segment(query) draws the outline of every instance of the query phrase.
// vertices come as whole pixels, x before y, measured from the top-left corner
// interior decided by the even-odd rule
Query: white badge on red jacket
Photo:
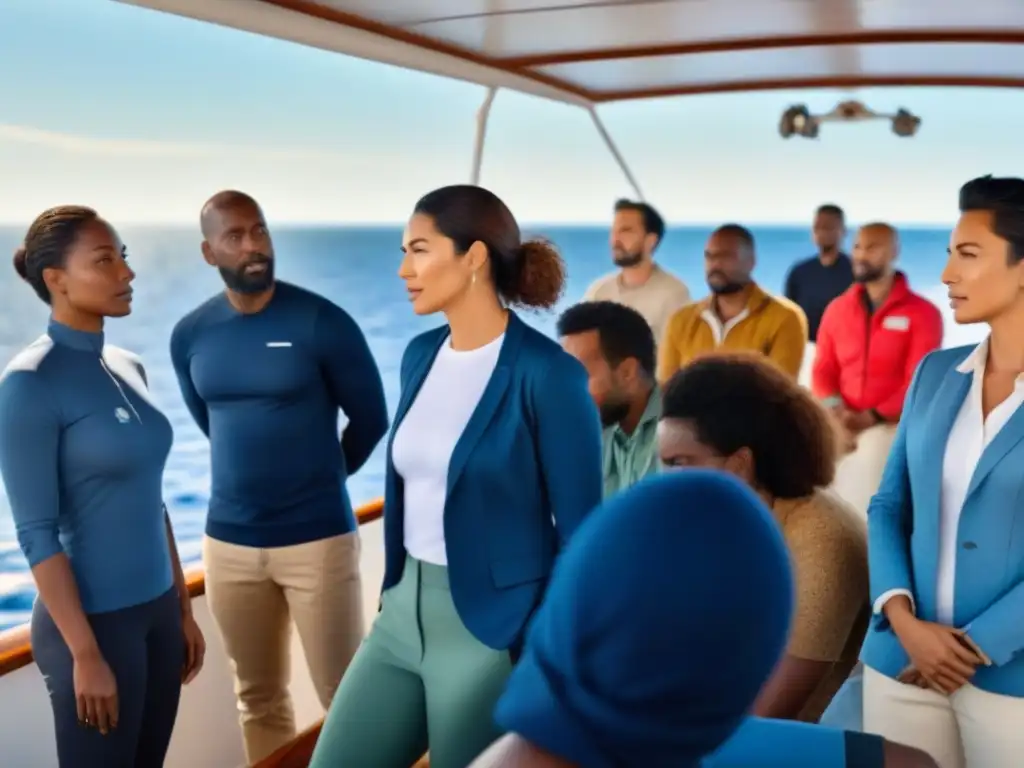
[[[909,330],[910,324],[910,319],[906,316],[889,315],[883,319],[882,326],[884,329],[896,331],[905,331]]]

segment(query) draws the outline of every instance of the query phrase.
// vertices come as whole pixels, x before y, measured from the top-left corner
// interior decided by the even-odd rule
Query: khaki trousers
[[[1024,754],[1024,699],[990,693],[967,684],[950,696],[901,683],[865,666],[863,694],[864,731],[925,751],[943,768],[1013,768],[1021,765]]]
[[[289,687],[291,623],[295,624],[314,685],[323,708],[328,709],[342,677],[365,634],[359,565],[360,543],[358,531],[321,540],[291,546],[263,549],[236,545],[204,537],[203,550],[208,604],[234,671],[241,726],[247,760],[251,766],[297,736]]]

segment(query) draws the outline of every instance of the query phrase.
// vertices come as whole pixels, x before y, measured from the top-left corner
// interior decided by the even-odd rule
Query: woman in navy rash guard
[[[171,424],[150,400],[144,371],[137,356],[103,342],[104,319],[130,314],[133,276],[117,233],[90,208],[66,205],[43,212],[32,224],[14,260],[15,270],[52,309],[47,332],[15,356],[0,376],[0,475],[7,490],[20,546],[29,564],[40,595],[32,612],[31,637],[34,656],[51,696],[59,768],[158,768],[163,765],[177,713],[181,684],[190,681],[202,666],[204,638],[191,615],[189,598],[161,494],[164,465],[172,444]]]

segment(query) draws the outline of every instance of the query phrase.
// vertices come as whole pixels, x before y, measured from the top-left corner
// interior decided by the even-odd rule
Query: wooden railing
[[[321,720],[301,733],[296,739],[279,749],[263,760],[256,764],[253,768],[307,768],[322,728],[323,721]],[[429,755],[425,755],[411,768],[430,768]]]
[[[323,725],[322,719],[301,733],[295,739],[256,764],[253,768],[307,768]]]
[[[0,677],[32,664],[34,660],[30,640],[29,626],[26,624],[0,633]],[[380,519],[383,513],[383,499],[380,498],[360,506],[355,513],[360,526]],[[186,572],[189,594],[193,599],[205,594],[205,575],[200,565]]]

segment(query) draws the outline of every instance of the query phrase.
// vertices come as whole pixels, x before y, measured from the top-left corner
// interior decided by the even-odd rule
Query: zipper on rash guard
[[[140,415],[125,393],[121,384],[116,377],[110,370],[101,356],[99,362],[101,367],[113,383],[125,404],[134,416],[137,422],[141,425],[142,421]]]

